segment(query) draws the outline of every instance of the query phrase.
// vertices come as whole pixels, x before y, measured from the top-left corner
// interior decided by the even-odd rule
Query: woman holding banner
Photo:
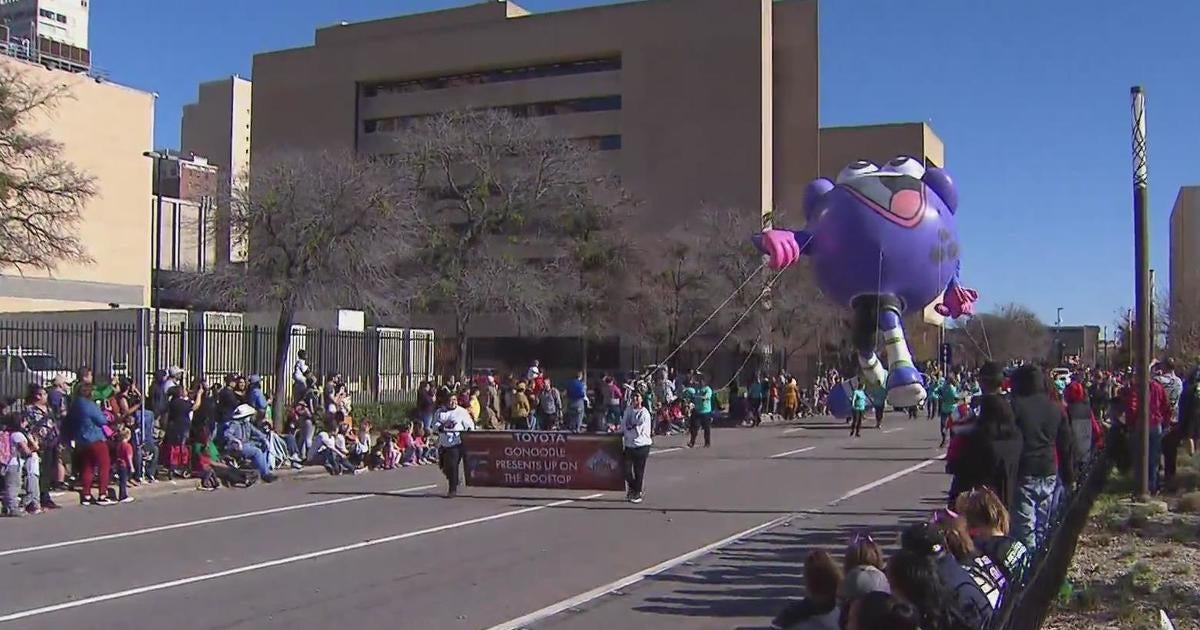
[[[649,411],[644,405],[641,393],[635,391],[629,398],[629,404],[622,417],[624,456],[623,461],[624,471],[627,487],[627,500],[633,503],[642,503],[643,496],[644,473],[652,442],[652,421]]]
[[[461,464],[463,458],[462,439],[461,432],[475,430],[475,425],[468,410],[459,406],[456,398],[448,388],[443,388],[438,392],[441,404],[434,416],[433,422],[434,430],[439,433],[439,460],[442,470],[448,481],[448,491],[445,498],[452,498],[456,496],[459,485]]]

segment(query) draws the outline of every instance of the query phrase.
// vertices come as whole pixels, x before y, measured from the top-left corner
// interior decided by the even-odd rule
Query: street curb
[[[198,479],[194,478],[171,481],[160,480],[152,484],[142,484],[136,487],[129,487],[129,495],[139,501],[189,492],[197,492]],[[307,466],[298,470],[290,468],[274,471],[279,481],[298,481],[330,476],[321,466]],[[51,493],[51,498],[62,508],[82,507],[77,500],[78,493],[70,491],[56,491]],[[115,488],[115,483],[109,486]]]

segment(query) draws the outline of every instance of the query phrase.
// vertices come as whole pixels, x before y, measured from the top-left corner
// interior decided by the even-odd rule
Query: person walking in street
[[[950,419],[954,412],[955,408],[958,404],[958,395],[957,382],[954,376],[950,375],[945,380],[939,388],[937,393],[938,407],[941,437],[940,449],[946,446],[949,424]]]
[[[1061,480],[1063,487],[1070,488],[1074,482],[1073,442],[1065,409],[1052,400],[1046,386],[1047,379],[1039,367],[1024,365],[1017,369],[1013,376],[1013,389],[1011,401],[1015,422],[1022,436],[1022,447],[1018,467],[1018,487],[1011,515],[1013,535],[1031,550],[1041,549],[1047,538],[1057,484]]]
[[[704,439],[704,447],[708,449],[711,445],[712,414],[714,393],[711,387],[706,384],[704,376],[698,375],[695,380],[695,384],[685,389],[684,398],[690,401],[693,406],[693,410],[688,423],[690,437],[687,448],[694,448],[698,433],[703,429]]]
[[[632,503],[642,503],[645,469],[652,443],[652,421],[649,411],[644,405],[644,401],[641,393],[635,392],[629,396],[629,404],[622,417],[623,443],[623,462],[627,491],[626,499]]]
[[[439,393],[441,406],[434,416],[434,429],[439,435],[439,461],[448,483],[446,498],[452,498],[457,496],[460,480],[461,464],[463,459],[462,432],[475,430],[475,425],[466,409],[458,406],[456,398],[448,388],[443,388]]]
[[[855,384],[851,397],[852,411],[852,421],[850,431],[850,437],[861,437],[861,427],[864,420],[868,404],[868,397],[865,391],[863,383],[860,381]]]

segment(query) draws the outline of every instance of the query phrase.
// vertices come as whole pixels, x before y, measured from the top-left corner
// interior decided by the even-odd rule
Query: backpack
[[[0,466],[7,466],[12,457],[11,440],[11,433],[6,430],[0,430]]]

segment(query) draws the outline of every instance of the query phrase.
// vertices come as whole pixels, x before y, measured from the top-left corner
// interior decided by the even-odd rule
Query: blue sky
[[[1045,0],[824,0],[821,4],[821,124],[838,125],[927,120],[947,144],[947,165],[959,184],[964,280],[981,291],[986,309],[1012,300],[1027,304],[1050,323],[1061,306],[1065,323],[1112,325],[1118,311],[1132,304],[1133,283],[1129,86],[1140,83],[1147,89],[1153,267],[1158,269],[1160,289],[1166,290],[1169,213],[1180,185],[1200,184],[1200,57],[1194,45],[1200,9],[1197,1]],[[220,0],[213,2],[173,0],[106,0],[92,4],[91,46],[95,63],[118,82],[159,93],[155,138],[157,146],[176,146],[181,106],[194,98],[197,83],[235,73],[249,77],[253,53],[310,44],[315,27],[467,4],[456,0]],[[595,0],[522,0],[534,12],[603,3]]]

